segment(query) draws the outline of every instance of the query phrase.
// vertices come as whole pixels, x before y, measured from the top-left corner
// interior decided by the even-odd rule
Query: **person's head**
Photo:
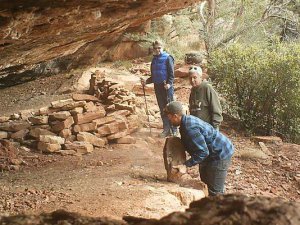
[[[189,77],[190,83],[192,86],[193,87],[199,86],[201,84],[202,80],[202,69],[200,67],[196,66],[191,66],[189,70]]]
[[[157,40],[153,42],[152,45],[153,49],[153,53],[154,55],[158,55],[162,53],[163,51],[163,43],[160,41]]]
[[[177,101],[173,101],[169,103],[168,103],[165,108],[164,111],[170,121],[172,125],[177,126],[179,126],[181,122],[182,115],[184,114],[183,111],[183,107],[181,103]]]

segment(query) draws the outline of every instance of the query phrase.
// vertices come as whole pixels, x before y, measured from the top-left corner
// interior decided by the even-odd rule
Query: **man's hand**
[[[164,87],[167,91],[171,86],[170,84],[166,84],[165,82]]]
[[[183,174],[187,173],[187,169],[185,165],[175,165],[177,166],[172,166],[173,169],[178,170],[176,171]]]

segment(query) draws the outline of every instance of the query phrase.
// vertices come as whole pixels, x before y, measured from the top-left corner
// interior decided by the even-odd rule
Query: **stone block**
[[[56,109],[48,107],[43,107],[39,109],[37,114],[40,115],[48,115],[52,113],[56,112],[60,110],[59,108]]]
[[[8,132],[4,131],[0,131],[0,139],[7,139],[8,137]]]
[[[103,140],[100,138],[90,133],[86,132],[79,132],[81,133],[77,134],[77,140],[80,141],[91,143],[93,145],[99,147],[103,147],[105,144],[105,140]]]
[[[29,117],[28,119],[31,123],[35,125],[39,125],[48,124],[48,116],[37,116],[33,117]]]
[[[108,116],[115,117],[115,118],[121,116],[128,116],[132,113],[128,110],[119,110],[108,114]]]
[[[72,115],[71,114],[69,111],[59,111],[61,112],[57,112],[50,114],[49,115],[49,119],[50,121],[57,120],[65,120]]]
[[[70,129],[64,129],[59,132],[59,136],[66,139],[67,138],[72,135],[72,133]]]
[[[92,95],[84,94],[73,94],[72,96],[73,100],[78,101],[85,101],[89,102],[87,101],[99,102],[99,99],[96,97]]]
[[[128,128],[128,126],[126,122],[124,121],[117,121],[112,123],[111,123],[103,125],[103,126],[98,129],[98,133],[107,134],[113,134],[119,132]]]
[[[135,112],[135,105],[131,105],[119,103],[115,103],[115,109],[120,110],[127,110],[131,112],[131,113]]]
[[[7,122],[10,118],[11,117],[5,116],[0,116],[0,123]]]
[[[128,131],[126,130],[121,132],[120,132],[113,134],[112,134],[108,136],[107,137],[107,138],[110,142],[110,140],[118,139],[124,137],[128,135]]]
[[[66,99],[64,100],[60,100],[52,102],[51,103],[51,107],[54,108],[61,108],[69,104],[70,104],[74,103],[73,99]]]
[[[73,131],[77,133],[79,132],[94,131],[95,131],[97,126],[96,122],[92,122],[90,123],[89,123],[77,125],[74,126]]]
[[[98,109],[96,105],[92,102],[87,102],[84,107],[84,111],[87,112],[96,112]]]
[[[74,115],[74,118],[75,124],[81,124],[88,123],[94,120],[99,118],[103,118],[105,116],[105,112],[101,111],[96,111],[98,112],[87,112],[82,114],[78,114]]]
[[[105,116],[105,117],[98,119],[92,121],[95,122],[97,126],[98,127],[102,125],[116,121],[114,117],[109,116]]]
[[[38,128],[34,128],[30,130],[29,135],[35,138],[39,138],[40,135],[50,135],[55,136],[56,134],[46,129]]]
[[[78,153],[82,154],[86,154],[92,152],[94,149],[93,145],[89,143],[85,142],[76,141],[72,143],[65,143],[64,145],[64,149],[67,150],[73,150],[77,152]]]
[[[74,134],[70,135],[70,136],[66,138],[66,141],[71,142],[73,142],[77,140],[76,135],[72,135]]]
[[[61,145],[59,144],[54,144],[42,142],[38,142],[38,147],[37,145],[38,150],[41,150],[43,152],[47,152],[49,153],[56,152],[60,150],[61,150]]]
[[[17,113],[15,113],[11,115],[10,118],[12,120],[16,120],[20,119],[20,115]]]
[[[105,125],[100,127],[97,129],[97,137],[103,137],[108,135],[112,133],[111,132],[108,126]]]
[[[83,112],[83,108],[81,107],[77,107],[71,110],[70,111],[71,115],[73,116],[77,114],[82,114]]]
[[[53,144],[60,144],[60,145],[65,143],[65,139],[61,137],[57,136],[47,135],[40,135],[39,137],[39,141],[42,142]]]
[[[136,143],[136,139],[133,137],[128,135],[123,137],[122,137],[116,140],[116,143],[121,144],[132,144]]]
[[[33,114],[33,110],[29,109],[31,110],[21,110],[19,113],[20,116],[22,120],[26,120],[30,117],[32,117],[34,113]]]
[[[56,121],[51,124],[51,128],[53,132],[59,132],[64,129],[70,128],[74,122],[73,117],[71,116],[66,119],[67,120],[61,121]]]
[[[21,130],[11,134],[10,138],[15,139],[24,139],[24,138],[29,132],[29,130],[27,129],[23,129],[25,130]]]
[[[71,110],[78,107],[85,107],[83,106],[87,103],[84,101],[79,101],[77,102],[73,102],[66,105],[61,108],[61,110]]]
[[[10,121],[8,122],[0,123],[0,130],[4,131],[8,131],[17,132],[17,131],[26,129],[30,127],[32,125],[26,121]]]

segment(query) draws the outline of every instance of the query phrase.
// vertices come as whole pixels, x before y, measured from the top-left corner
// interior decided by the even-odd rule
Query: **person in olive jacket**
[[[190,83],[192,86],[190,95],[189,100],[189,108],[190,114],[197,117],[206,122],[210,124],[215,128],[218,129],[222,121],[223,121],[222,110],[217,92],[214,89],[211,84],[207,81],[202,79],[202,69],[197,66],[192,66],[189,70],[189,75]]]

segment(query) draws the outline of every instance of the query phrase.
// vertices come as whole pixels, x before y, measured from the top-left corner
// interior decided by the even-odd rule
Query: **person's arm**
[[[218,129],[220,125],[223,120],[222,111],[222,109],[219,98],[217,93],[211,85],[208,85],[207,88],[207,97],[209,104],[212,121],[212,124],[215,129]]]
[[[174,81],[174,58],[170,55],[167,59],[167,78],[166,83],[172,86]]]
[[[191,152],[191,158],[184,163],[187,167],[191,167],[202,162],[205,158],[209,156],[209,151],[206,144],[204,137],[198,130],[191,132],[188,134],[190,138],[190,147],[193,149],[189,149],[189,152]]]

